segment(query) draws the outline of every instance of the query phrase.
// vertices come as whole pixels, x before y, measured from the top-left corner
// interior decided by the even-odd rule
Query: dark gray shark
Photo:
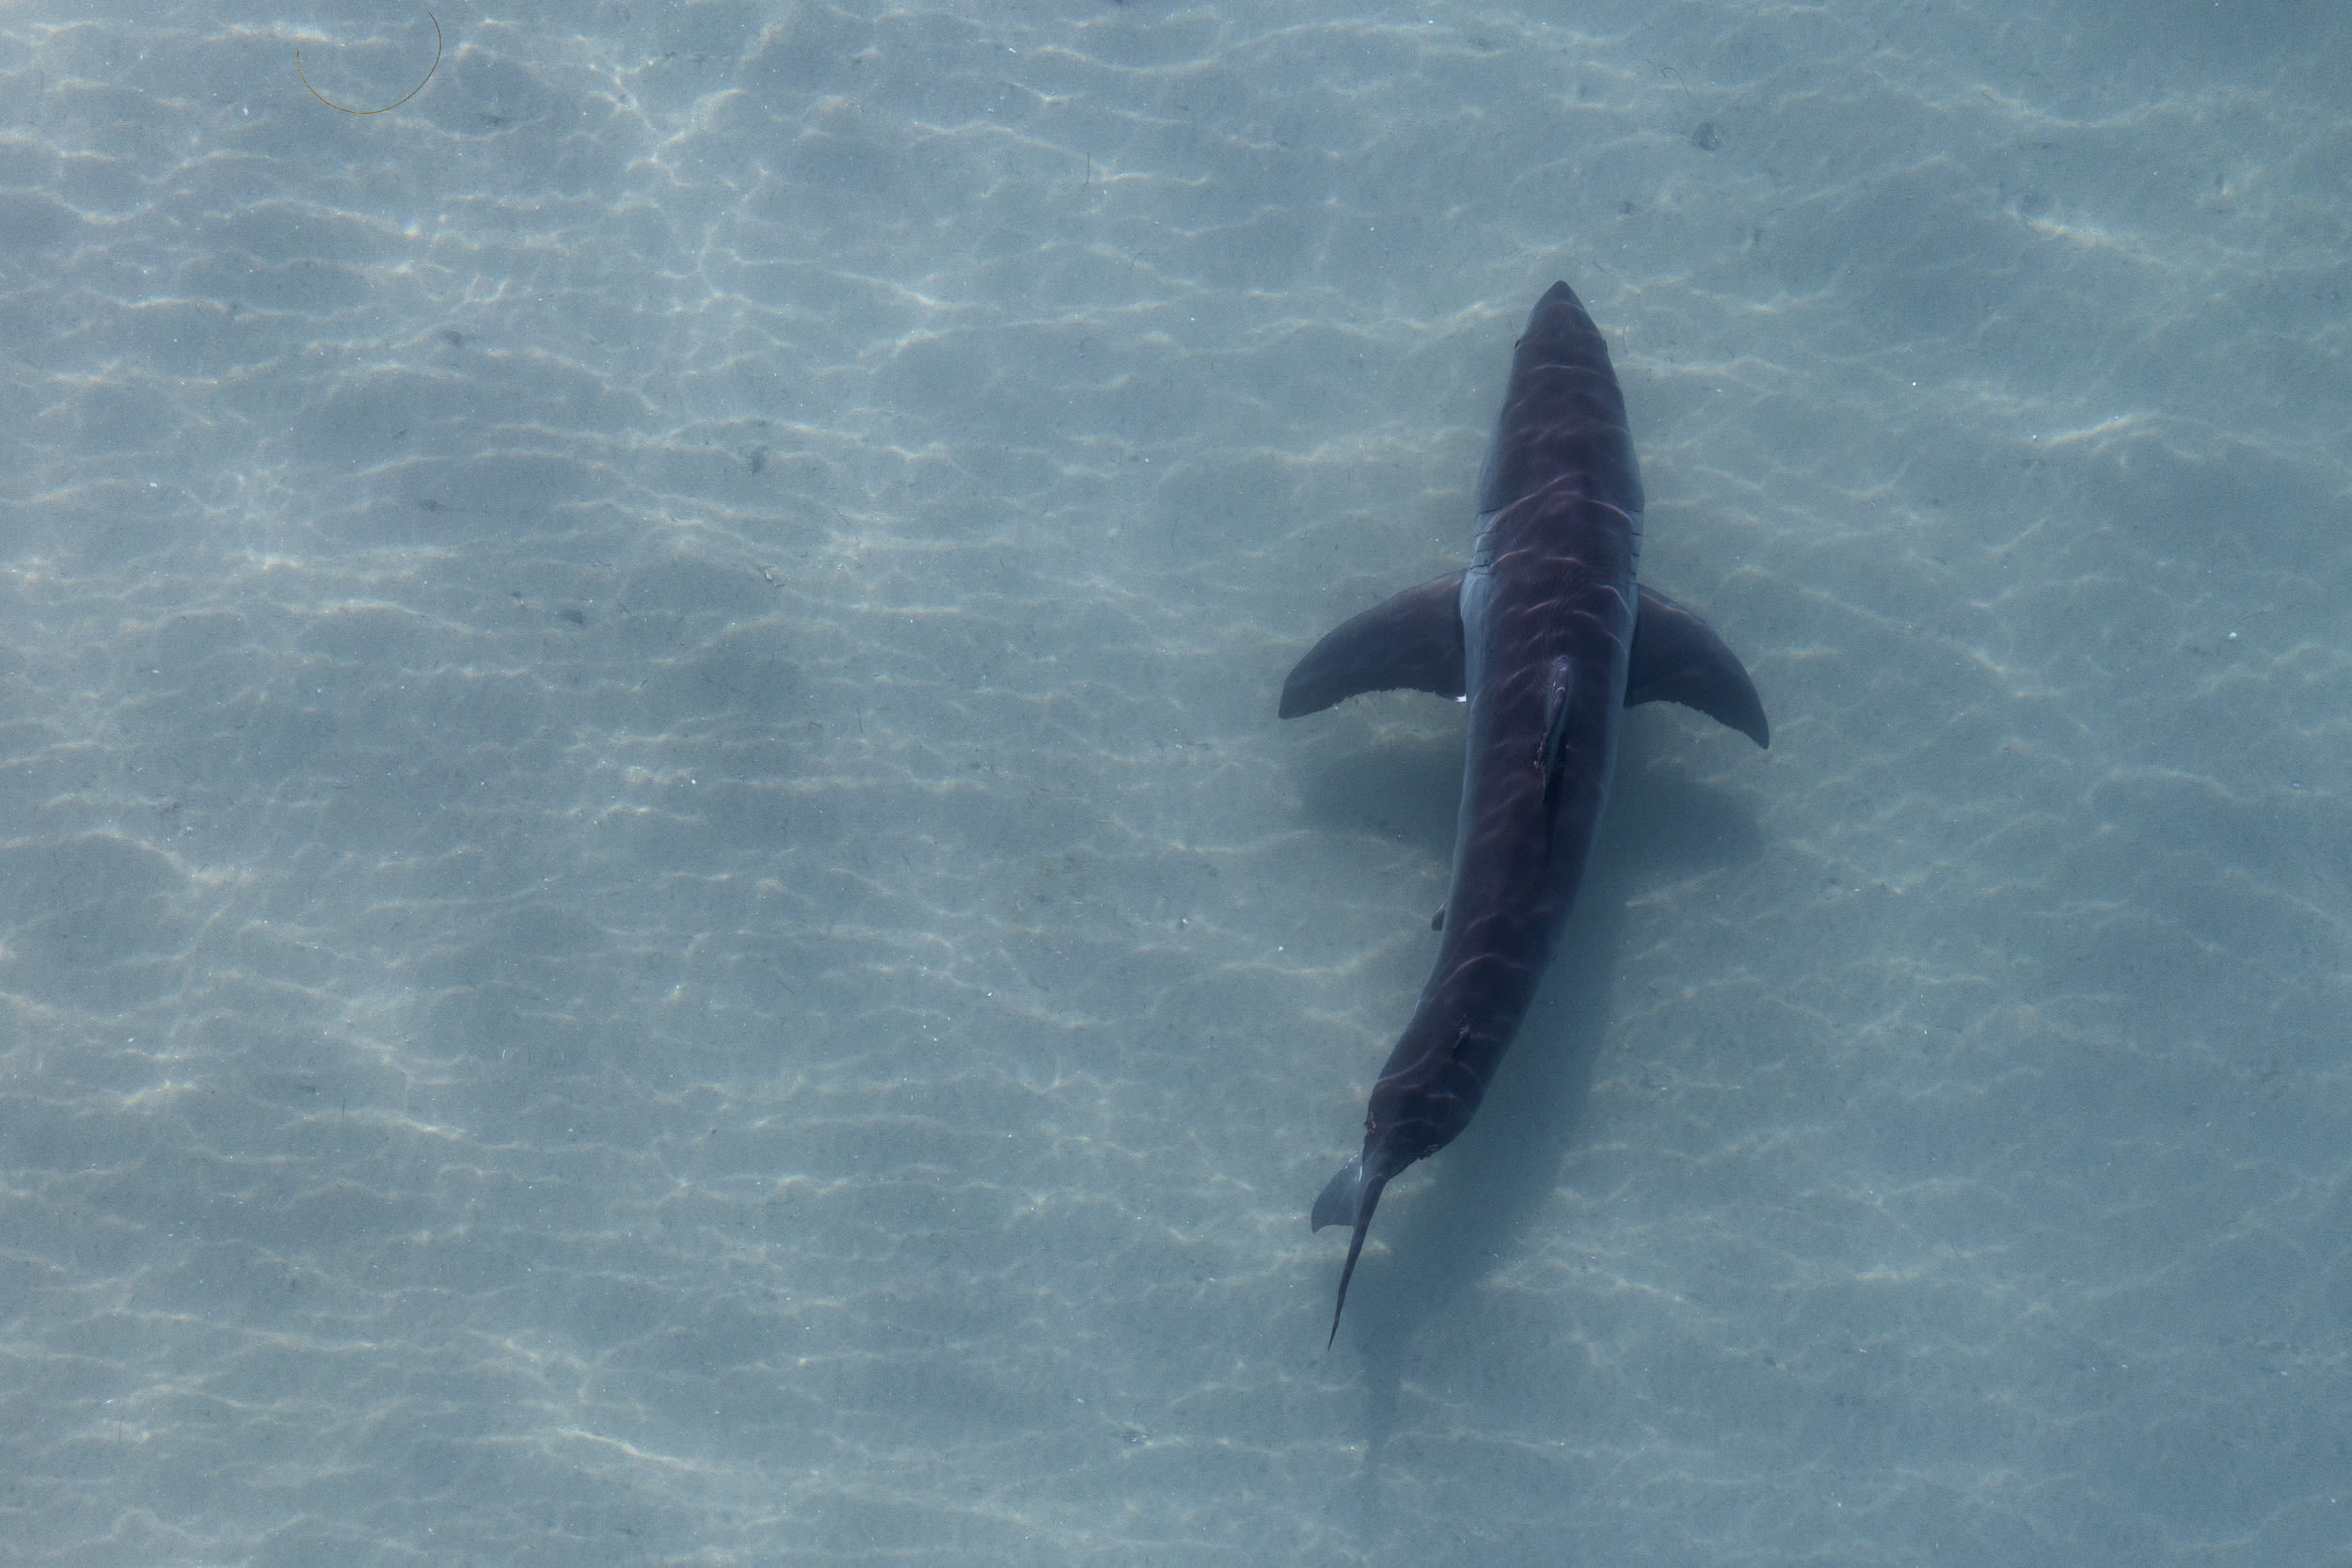
[[[1714,632],[1689,610],[1635,583],[1645,499],[1623,402],[1603,338],[1565,281],[1538,301],[1517,345],[1502,410],[1478,482],[1478,531],[1469,569],[1406,591],[1329,632],[1289,674],[1280,702],[1282,719],[1314,712],[1361,691],[1407,689],[1469,699],[1466,759],[1451,887],[1438,921],[1443,942],[1415,1012],[1370,1094],[1363,1148],[1330,1180],[1311,1208],[1311,1226],[1353,1225],[1331,1337],[1384,1184],[1411,1164],[1445,1147],[1468,1126],[1528,1008],[1581,879],[1611,784],[1622,707],[1659,699],[1685,704],[1768,746],[1768,722],[1746,670]]]

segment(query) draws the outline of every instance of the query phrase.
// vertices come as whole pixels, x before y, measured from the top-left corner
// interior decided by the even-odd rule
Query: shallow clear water
[[[414,99],[366,117],[417,84],[436,44],[423,10],[45,4],[0,17],[0,1531],[17,1563],[2311,1563],[2352,1559],[2352,1069],[2348,394],[2347,21],[2335,5],[1595,4],[1558,8],[561,5],[437,11],[441,56]],[[1336,620],[1461,561],[1473,479],[1519,319],[1554,277],[1570,280],[1612,340],[1651,497],[1643,578],[1705,612],[1749,662],[1774,722],[1769,753],[1677,709],[1634,712],[1596,869],[1538,1009],[1471,1133],[1390,1192],[1333,1351],[1322,1347],[1343,1242],[1304,1223],[1433,954],[1460,758],[1455,707],[1391,695],[1280,725],[1273,697],[1290,662]]]

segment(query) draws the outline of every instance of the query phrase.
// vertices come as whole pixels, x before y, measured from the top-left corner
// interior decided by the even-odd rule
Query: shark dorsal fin
[[[1575,670],[1573,659],[1565,653],[1553,656],[1545,672],[1545,724],[1534,760],[1544,775],[1544,792],[1547,802],[1554,799],[1562,771],[1568,723],[1574,705]]]

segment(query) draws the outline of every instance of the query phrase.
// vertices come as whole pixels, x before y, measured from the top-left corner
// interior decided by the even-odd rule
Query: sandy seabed
[[[2336,4],[1596,4],[1556,7],[625,4],[278,11],[42,2],[0,17],[0,1528],[15,1564],[2134,1564],[2352,1562],[2352,839],[2347,318],[2352,19]],[[1597,863],[1538,1009],[1472,1132],[1391,1191],[1334,1350],[1322,1348],[1343,1243],[1304,1223],[1433,954],[1460,766],[1457,709],[1399,695],[1278,724],[1287,666],[1333,622],[1463,559],[1474,476],[1518,321],[1554,277],[1570,280],[1611,339],[1645,467],[1645,579],[1705,612],[1749,662],[1774,722],[1769,753],[1677,709],[1634,712]]]

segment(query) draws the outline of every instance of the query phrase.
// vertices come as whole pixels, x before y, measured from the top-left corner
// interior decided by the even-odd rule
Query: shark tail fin
[[[1388,1178],[1367,1175],[1360,1153],[1340,1169],[1318,1196],[1311,1213],[1311,1229],[1319,1229],[1329,1224],[1344,1223],[1352,1226],[1351,1243],[1338,1290],[1331,1330],[1327,1348],[1334,1341],[1353,1272],[1359,1259],[1375,1210]]]

